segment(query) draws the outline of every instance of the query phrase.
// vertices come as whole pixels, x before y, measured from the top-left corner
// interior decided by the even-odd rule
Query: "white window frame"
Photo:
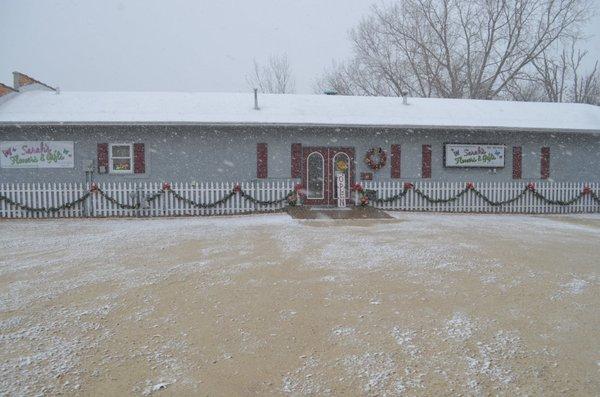
[[[315,151],[310,153],[307,157],[306,161],[307,177],[307,183],[306,181],[308,193],[307,194],[307,199],[314,200],[321,200],[325,199],[324,191],[326,186],[326,182],[325,177],[326,176],[325,161],[323,156],[319,151]],[[320,192],[320,196],[316,197],[308,197],[308,195],[310,192],[309,187],[310,179],[310,159],[312,155],[317,155],[321,158],[323,182],[322,187]]]
[[[134,162],[133,143],[110,143],[109,146],[109,173],[114,174],[133,174],[135,165]],[[114,146],[128,146],[130,155],[129,157],[130,163],[130,170],[114,170],[113,165],[113,152],[112,150]],[[117,157],[117,159],[125,159],[125,157]]]

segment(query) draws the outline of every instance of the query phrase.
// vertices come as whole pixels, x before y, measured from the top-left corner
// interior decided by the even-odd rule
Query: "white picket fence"
[[[54,212],[27,211],[0,199],[0,218],[30,218],[97,217],[141,217],[222,215],[255,212],[267,212],[281,210],[287,205],[286,201],[280,203],[267,205],[252,203],[237,194],[226,202],[211,208],[198,208],[176,198],[171,194],[163,194],[150,203],[145,203],[145,198],[161,190],[164,185],[159,182],[125,182],[121,183],[102,183],[96,184],[105,194],[123,204],[134,205],[139,202],[144,203],[140,209],[124,209],[106,199],[97,192],[92,194],[83,202],[73,207]],[[228,194],[238,185],[249,195],[261,201],[273,201],[282,198],[295,188],[294,180],[274,180],[237,183],[173,183],[170,188],[180,195],[197,203],[213,203]],[[57,207],[80,198],[89,191],[90,185],[82,183],[21,183],[7,184],[0,184],[0,194],[15,202],[35,208]]]
[[[282,210],[287,205],[286,201],[277,204],[263,205],[250,202],[237,194],[228,201],[211,208],[198,208],[176,198],[171,194],[164,194],[139,209],[124,209],[111,202],[98,193],[92,193],[87,199],[78,205],[55,212],[31,211],[21,209],[0,199],[0,218],[52,218],[75,217],[137,217],[221,215]],[[452,197],[465,188],[465,182],[414,182],[414,188],[405,196],[389,203],[371,202],[372,206],[385,210],[459,212],[492,213],[583,213],[600,212],[600,205],[588,194],[572,205],[566,206],[546,203],[529,192],[520,200],[501,206],[491,206],[470,191],[452,203],[429,203],[414,191],[419,189],[430,197],[446,199]],[[55,207],[77,200],[89,191],[90,186],[82,183],[0,183],[0,196],[5,196],[15,202],[35,208]],[[98,187],[108,196],[122,203],[134,205],[162,189],[162,182],[124,182],[120,183],[99,183]],[[238,183],[174,183],[171,189],[186,198],[198,203],[213,203],[232,191]],[[282,198],[294,189],[295,180],[259,181],[239,183],[242,190],[260,201],[272,201]],[[582,192],[587,186],[600,197],[600,183],[548,183],[536,183],[536,191],[552,200],[569,200]],[[501,201],[513,198],[521,193],[528,184],[519,182],[492,183],[476,183],[475,187],[492,201]],[[371,182],[362,183],[364,189],[377,191],[377,198],[389,198],[403,191],[404,181]],[[359,195],[355,193],[354,199],[357,203]]]
[[[564,206],[546,203],[529,192],[522,198],[512,203],[500,206],[493,206],[486,203],[472,192],[468,192],[455,201],[448,203],[431,203],[416,193],[414,189],[419,189],[424,193],[435,199],[446,199],[454,196],[466,187],[466,183],[462,182],[413,182],[414,186],[405,196],[389,203],[371,203],[374,207],[386,210],[450,212],[499,213],[529,213],[534,214],[557,213],[585,213],[600,212],[600,205],[592,199],[591,195],[586,195],[570,206]],[[600,183],[558,183],[544,182],[535,184],[535,190],[542,195],[552,200],[569,200],[578,195],[587,187],[600,196]],[[489,182],[485,183],[475,183],[475,188],[492,201],[501,201],[510,199],[518,195],[527,187],[528,183],[510,182]],[[398,181],[377,182],[371,181],[361,183],[364,189],[377,191],[377,197],[385,199],[402,192],[404,188],[404,182]],[[355,192],[355,201],[359,195]]]

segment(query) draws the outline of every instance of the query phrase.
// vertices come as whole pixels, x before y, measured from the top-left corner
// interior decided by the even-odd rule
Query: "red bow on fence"
[[[362,192],[363,190],[363,188],[360,183],[356,183],[352,186],[352,190],[359,192]]]

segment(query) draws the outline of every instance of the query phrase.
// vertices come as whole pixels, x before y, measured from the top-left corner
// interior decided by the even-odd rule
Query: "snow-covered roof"
[[[424,128],[509,129],[535,131],[562,131],[600,133],[600,107],[590,105],[449,99],[409,98],[409,105],[403,105],[402,98],[316,95],[281,95],[259,94],[260,111],[254,109],[253,93],[195,93],[173,92],[62,92],[58,94],[50,91],[30,90],[15,95],[0,104],[0,124],[18,124],[29,123],[52,124],[60,123],[119,124],[189,123],[222,124],[365,126]]]

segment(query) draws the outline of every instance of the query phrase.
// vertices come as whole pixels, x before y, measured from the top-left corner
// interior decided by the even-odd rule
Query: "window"
[[[307,186],[307,199],[324,199],[324,158],[319,152],[312,152],[307,159],[307,177],[308,181]]]
[[[109,157],[109,165],[111,173],[133,173],[133,152],[131,144],[110,144]]]

